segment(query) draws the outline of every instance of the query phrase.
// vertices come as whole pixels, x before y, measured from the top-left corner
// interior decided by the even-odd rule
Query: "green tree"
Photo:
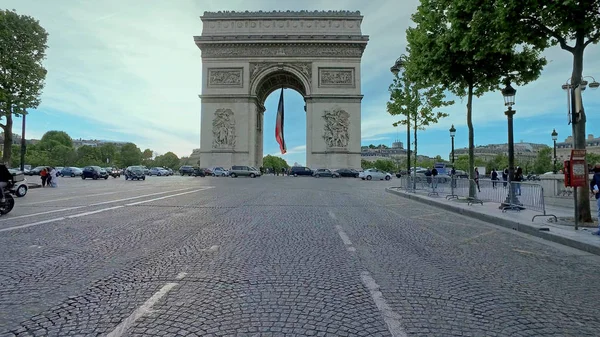
[[[155,162],[156,166],[165,167],[173,169],[177,169],[179,166],[180,160],[177,155],[172,152],[168,152],[163,155],[158,156],[155,158]]]
[[[502,19],[498,18],[493,24],[518,32],[519,36],[518,43],[531,43],[543,49],[557,45],[572,55],[572,65],[570,82],[574,87],[579,85],[583,80],[584,51],[591,44],[597,44],[600,40],[600,1],[586,0],[577,1],[573,0],[555,1],[529,0],[501,0],[498,9],[498,15],[503,15]],[[586,116],[582,100],[581,90],[574,90],[571,95],[573,101],[578,102],[580,107],[573,119],[572,126],[575,149],[586,149]],[[578,206],[579,221],[591,222],[589,186],[585,184],[579,188]]]
[[[400,78],[397,74],[389,88],[391,96],[390,100],[387,104],[387,111],[393,116],[401,115],[405,117],[392,124],[395,126],[410,124],[414,131],[414,149],[412,153],[418,159],[418,130],[424,130],[429,126],[437,123],[440,119],[448,116],[448,114],[440,111],[435,110],[454,104],[454,101],[445,100],[445,94],[442,86],[435,84],[427,84],[419,83],[410,77],[410,73],[404,72]],[[409,68],[412,61],[411,55],[403,58],[403,66]]]
[[[103,162],[101,154],[98,147],[88,146],[90,145],[85,145],[78,148],[76,152],[77,154],[77,165],[81,167],[85,166],[96,165],[103,166],[104,162]]]
[[[552,152],[552,148],[546,147],[539,151],[535,160],[533,164],[533,169],[534,173],[538,174],[542,174],[553,170]]]
[[[56,166],[60,166],[64,167],[74,165],[78,157],[76,151],[71,147],[60,144],[55,146],[49,151],[45,151],[49,156],[50,160],[48,165]]]
[[[372,165],[372,167],[374,167],[380,170],[387,172],[394,172],[396,167],[396,164],[391,160],[377,159]]]
[[[499,153],[501,154],[496,155],[493,159],[488,161],[485,166],[486,168],[486,172],[491,172],[492,169],[496,169],[498,171],[502,171],[505,169],[504,168],[508,167],[508,158],[505,154]]]
[[[0,118],[4,119],[0,126],[4,132],[4,148],[10,149],[12,144],[13,115],[21,115],[26,114],[26,109],[35,108],[39,105],[45,77],[47,73],[41,62],[44,60],[48,33],[40,25],[38,21],[29,16],[21,15],[9,10],[0,10]],[[12,151],[4,151],[2,160],[10,166]]]
[[[51,151],[55,147],[61,145],[69,148],[73,148],[73,142],[71,137],[64,131],[59,131],[53,130],[51,131],[47,131],[42,137],[38,144],[40,148],[44,150]]]
[[[361,159],[361,167],[362,169],[366,169],[373,168],[374,167],[374,163],[370,161],[363,159]]]
[[[466,172],[469,172],[470,168],[470,159],[468,155],[461,155],[456,158],[455,159],[455,168],[458,170],[462,170]],[[487,167],[486,163],[482,158],[476,157],[473,164],[473,169],[474,171],[474,167]]]
[[[473,96],[479,97],[485,93],[498,89],[501,82],[507,78],[519,85],[527,83],[538,78],[546,61],[540,54],[539,49],[524,43],[517,44],[514,31],[503,25],[490,25],[490,22],[497,22],[497,8],[500,0],[422,0],[412,19],[417,25],[407,29],[408,49],[411,55],[411,61],[408,68],[411,77],[427,83],[439,84],[459,97],[467,97],[467,116],[469,161],[468,170],[470,177],[474,177],[475,158],[474,151],[474,131],[472,119]],[[475,185],[471,183],[469,197],[475,197]]]
[[[289,166],[286,161],[282,158],[276,156],[268,155],[263,158],[263,167],[273,169],[277,172],[281,172],[282,167],[283,168],[289,168]]]
[[[142,158],[142,153],[140,149],[136,145],[132,143],[127,143],[122,146],[120,151],[121,153],[121,163],[123,167],[131,166],[136,165],[140,165]]]

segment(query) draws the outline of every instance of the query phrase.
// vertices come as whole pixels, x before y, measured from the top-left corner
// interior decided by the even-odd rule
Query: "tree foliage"
[[[40,25],[38,21],[29,16],[21,15],[9,10],[0,10],[0,118],[4,119],[0,126],[5,133],[4,148],[11,148],[12,140],[13,115],[21,115],[26,113],[26,109],[35,108],[39,105],[45,78],[47,72],[41,63],[44,59],[48,34]],[[2,160],[10,165],[12,151],[4,151]]]
[[[546,147],[539,150],[536,158],[533,164],[533,172],[537,174],[542,174],[546,172],[550,172],[553,171],[552,148]]]
[[[161,155],[157,156],[154,160],[154,164],[153,166],[165,167],[173,169],[178,169],[180,161],[180,160],[177,155],[172,152],[168,152],[163,155]]]
[[[422,0],[412,19],[417,25],[407,30],[408,49],[411,55],[411,61],[407,70],[411,77],[428,84],[438,84],[460,97],[467,97],[467,123],[469,134],[469,169],[470,177],[474,177],[475,158],[474,153],[474,132],[472,118],[472,106],[473,96],[479,97],[485,93],[498,89],[502,80],[509,79],[518,85],[527,83],[538,78],[546,61],[540,54],[539,48],[523,43],[517,45],[515,33],[504,25],[489,25],[497,20],[499,0]],[[470,187],[470,197],[475,197],[475,185]]]
[[[122,146],[120,150],[121,158],[121,163],[123,167],[131,166],[140,164],[142,160],[142,151],[133,143],[127,143]]]
[[[263,158],[263,167],[273,169],[277,172],[281,172],[282,167],[283,168],[289,168],[288,164],[283,158],[275,156],[269,155],[268,155]]]
[[[600,1],[594,0],[568,0],[556,1],[534,0],[499,0],[498,13],[493,25],[516,32],[516,42],[531,44],[543,49],[557,44],[564,50],[572,54],[573,60],[570,82],[574,87],[580,84],[583,79],[584,50],[591,44],[597,44],[600,40]],[[572,100],[581,102],[581,108],[572,119],[576,121],[572,125],[575,149],[586,149],[586,116],[582,101],[581,91],[576,90],[572,92]],[[589,191],[589,186],[585,184],[579,188],[578,207],[579,220],[583,222],[591,222]]]

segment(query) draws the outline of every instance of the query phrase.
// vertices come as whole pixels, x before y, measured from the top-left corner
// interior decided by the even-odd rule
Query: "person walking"
[[[438,172],[436,168],[434,166],[431,171],[432,181],[432,188],[435,190],[437,187],[437,178]]]
[[[40,172],[41,179],[42,183],[42,188],[46,186],[48,175],[48,173],[47,168],[44,167]]]
[[[475,182],[476,186],[477,186],[478,192],[481,192],[479,182],[479,178],[480,174],[479,173],[478,168],[475,168],[475,180],[474,178]]]
[[[502,173],[503,185],[504,188],[508,187],[507,186],[508,175],[509,173],[508,168],[505,168]]]
[[[492,169],[491,176],[491,178],[493,182],[493,189],[496,189],[496,186],[498,178],[498,174],[496,170],[494,169]]]
[[[50,173],[49,172],[50,181],[49,186],[50,186],[54,188],[58,187],[58,171],[55,169],[57,168],[52,167]]]
[[[523,181],[523,171],[521,167],[517,167],[517,169],[514,177],[515,185],[515,194],[518,196],[522,195],[521,194],[521,185],[519,182]]]
[[[598,230],[592,234],[596,235],[600,235],[600,163],[596,163],[594,168],[593,169],[594,175],[590,183],[590,189],[591,191],[594,195],[596,200],[597,210],[598,222],[599,220],[598,226]]]

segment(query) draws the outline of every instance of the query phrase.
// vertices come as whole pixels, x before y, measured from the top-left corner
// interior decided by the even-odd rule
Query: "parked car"
[[[111,167],[106,167],[105,169],[109,175],[113,177],[113,178],[117,178],[120,177],[121,173],[120,172],[117,168]]]
[[[212,169],[212,176],[219,177],[226,177],[229,175],[229,171],[221,167],[216,167]]]
[[[293,175],[294,177],[301,176],[311,176],[313,175],[313,171],[310,168],[301,166],[293,166],[290,171],[290,175]]]
[[[98,166],[88,166],[84,168],[81,176],[84,181],[87,178],[91,178],[94,180],[96,180],[100,178],[108,179],[109,175],[107,171],[105,169]]]
[[[381,180],[389,180],[393,177],[392,176],[391,174],[377,169],[371,168],[373,169],[367,169],[360,173],[359,177],[363,180],[370,180],[374,179]]]
[[[172,169],[171,168],[163,167],[163,169],[167,171],[167,175],[170,176],[172,176],[174,173]]]
[[[30,170],[27,174],[31,176],[35,176],[35,175],[39,176],[41,171],[48,166],[39,166]]]
[[[189,165],[184,165],[179,168],[179,172],[181,176],[187,175],[192,176],[194,171],[194,170],[193,166]]]
[[[205,169],[203,168],[199,168],[195,167],[192,175],[195,177],[204,177],[206,176]]]
[[[233,178],[240,177],[244,177],[244,176],[253,178],[261,176],[261,174],[259,170],[253,167],[247,166],[232,166],[231,170],[229,172],[229,176]]]
[[[338,178],[340,177],[339,173],[332,171],[328,169],[318,169],[314,171],[313,176],[317,178],[323,177],[327,177]]]
[[[212,176],[213,173],[212,168],[205,168],[204,171],[205,175],[208,176]]]
[[[359,172],[353,169],[339,169],[334,172],[336,172],[342,177],[349,177],[358,178],[359,174]]]
[[[150,176],[154,175],[159,176],[168,176],[169,174],[169,172],[165,169],[161,167],[154,167],[150,169],[148,175]]]
[[[124,173],[125,179],[126,180],[145,180],[145,176],[144,169],[142,166],[128,166]]]
[[[82,171],[80,168],[74,167],[65,167],[60,171],[60,175],[64,177],[72,177],[81,176],[83,172]]]

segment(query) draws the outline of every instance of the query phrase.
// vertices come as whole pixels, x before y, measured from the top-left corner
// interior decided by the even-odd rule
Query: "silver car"
[[[232,166],[231,170],[229,172],[229,176],[233,178],[239,177],[243,177],[245,176],[253,178],[261,176],[261,175],[260,171],[253,167],[245,166]]]
[[[382,171],[378,169],[372,168],[359,173],[359,177],[363,180],[370,180],[374,179],[379,180],[389,180],[393,177],[390,173]]]

